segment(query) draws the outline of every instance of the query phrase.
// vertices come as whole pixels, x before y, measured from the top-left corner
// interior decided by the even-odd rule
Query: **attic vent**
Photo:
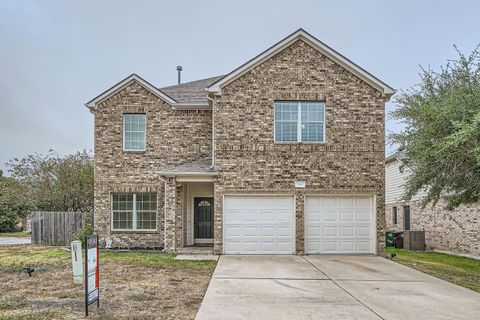
[[[399,168],[399,172],[402,173],[404,172],[405,168],[405,166],[404,165],[400,165]]]

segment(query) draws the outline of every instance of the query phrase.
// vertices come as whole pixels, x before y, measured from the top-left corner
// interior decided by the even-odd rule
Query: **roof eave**
[[[338,63],[357,76],[375,88],[383,93],[387,100],[395,93],[395,89],[389,86],[362,68],[351,61],[310,34],[302,29],[300,29],[293,33],[247,62],[212,84],[207,89],[207,91],[216,95],[221,95],[221,88],[231,82],[245,73],[255,66],[260,64],[271,57],[278,52],[282,50],[300,39],[304,40],[311,45],[315,47],[324,54],[334,61]]]
[[[167,103],[172,106],[178,103],[175,100],[160,90],[147,81],[136,74],[131,74],[131,75],[122,80],[85,104],[86,107],[93,111],[97,103],[107,98],[121,89],[126,85],[132,81],[136,81],[158,97],[165,101]]]
[[[202,172],[184,172],[178,171],[180,172],[164,171],[159,171],[158,174],[159,174],[166,177],[188,176],[214,176],[218,175],[218,172],[216,171]]]

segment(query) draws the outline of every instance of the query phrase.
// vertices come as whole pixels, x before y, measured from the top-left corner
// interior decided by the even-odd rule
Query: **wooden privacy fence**
[[[73,235],[82,228],[84,213],[78,212],[57,212],[37,211],[33,211],[31,221],[31,236],[32,244],[51,245],[69,245],[72,240]],[[87,214],[90,218],[91,222],[93,226],[93,214]]]

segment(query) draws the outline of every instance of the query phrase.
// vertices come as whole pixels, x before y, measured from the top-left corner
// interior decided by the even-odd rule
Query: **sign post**
[[[86,243],[85,252],[85,274],[86,272],[85,280],[85,315],[88,316],[88,311],[89,305],[93,304],[96,300],[98,309],[99,305],[99,259],[98,238],[98,235],[85,236]]]

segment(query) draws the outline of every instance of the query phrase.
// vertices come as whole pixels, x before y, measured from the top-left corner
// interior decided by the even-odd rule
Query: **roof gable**
[[[137,82],[151,92],[169,104],[173,106],[177,103],[174,99],[151,84],[139,76],[135,74],[131,74],[131,75],[122,80],[93,99],[85,104],[90,110],[94,109],[97,103],[117,92],[132,81],[136,81]]]
[[[279,52],[288,47],[300,39],[304,41],[319,51],[326,56],[346,69],[373,87],[380,91],[387,97],[392,96],[395,92],[395,90],[371,74],[319,40],[304,30],[301,28],[274,45],[239,67],[215,82],[206,89],[210,92],[221,95],[221,88],[230,83],[252,69],[270,58]]]

